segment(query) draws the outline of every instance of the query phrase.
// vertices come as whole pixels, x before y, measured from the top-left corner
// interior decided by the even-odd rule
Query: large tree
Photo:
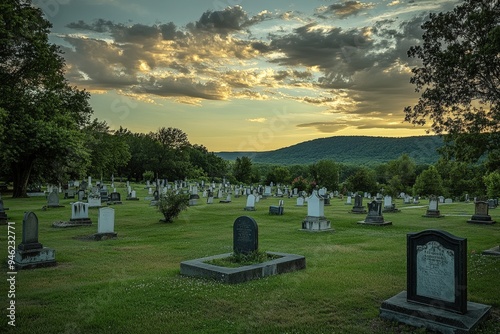
[[[331,160],[321,160],[309,166],[311,176],[317,185],[321,187],[326,187],[329,191],[338,190],[339,178],[340,168],[338,164]]]
[[[59,48],[47,40],[51,25],[42,15],[41,10],[33,7],[30,1],[14,0],[5,0],[0,3],[0,107],[4,110],[3,121],[5,125],[1,134],[0,157],[5,168],[9,168],[14,186],[13,197],[21,197],[26,195],[27,186],[35,166],[48,165],[47,161],[57,162],[53,166],[63,167],[78,157],[85,159],[88,155],[83,143],[83,135],[78,131],[89,121],[92,111],[88,103],[89,94],[70,86],[64,78],[64,62]],[[46,168],[38,168],[42,173]]]
[[[484,134],[474,140],[463,140],[463,144],[453,146],[460,151],[464,151],[464,145],[472,145],[475,158],[500,147],[499,132],[500,122],[500,0],[466,0],[452,11],[445,13],[431,14],[428,21],[423,24],[423,44],[409,48],[407,56],[422,59],[422,65],[412,69],[413,75],[411,81],[421,95],[416,105],[405,107],[405,120],[415,125],[423,125],[431,121],[431,130],[439,134],[446,133],[454,140],[465,134]]]

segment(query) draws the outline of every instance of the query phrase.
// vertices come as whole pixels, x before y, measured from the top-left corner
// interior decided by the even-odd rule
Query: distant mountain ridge
[[[238,157],[247,156],[251,158],[254,163],[282,164],[286,165],[299,164],[310,164],[325,159],[329,159],[339,163],[369,165],[375,165],[399,158],[404,152],[414,159],[417,164],[433,164],[440,158],[437,149],[443,146],[443,139],[439,136],[386,137],[364,136],[336,136],[325,138],[315,139],[272,151],[260,152],[219,152],[215,154],[226,160],[234,160]]]

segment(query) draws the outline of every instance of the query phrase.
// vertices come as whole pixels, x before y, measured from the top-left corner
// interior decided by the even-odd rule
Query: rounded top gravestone
[[[256,222],[253,218],[246,216],[239,216],[235,221],[233,225],[233,251],[236,253],[240,253],[247,254],[256,251],[258,248],[258,227]]]

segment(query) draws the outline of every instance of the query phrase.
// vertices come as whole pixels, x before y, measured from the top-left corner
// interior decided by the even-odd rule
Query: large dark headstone
[[[362,200],[363,200],[363,197],[358,194],[356,194],[354,198],[355,203],[352,210],[351,209],[351,213],[362,214],[366,214],[367,212],[368,211],[364,208]]]
[[[364,221],[359,221],[358,224],[377,225],[381,226],[392,225],[392,222],[388,221],[385,221],[383,216],[382,213],[382,202],[374,200],[372,202],[368,203],[368,213]]]
[[[233,225],[233,251],[236,253],[240,253],[247,254],[256,251],[258,248],[258,227],[256,222],[253,218],[246,216],[239,216],[235,221]]]
[[[467,301],[467,240],[439,230],[427,230],[417,233],[411,233],[407,235],[407,291],[403,291],[383,302],[380,308],[380,317],[392,321],[397,321],[417,327],[424,327],[430,330],[442,333],[470,333],[483,321],[488,318],[492,306]]]
[[[434,230],[427,230],[417,233],[407,234],[407,287],[408,301],[427,305],[463,314],[467,313],[467,239],[456,237],[444,231]]]
[[[35,213],[31,212],[25,212],[23,220],[22,243],[18,245],[19,250],[26,250],[39,249],[43,248],[42,244],[38,242],[38,219]]]

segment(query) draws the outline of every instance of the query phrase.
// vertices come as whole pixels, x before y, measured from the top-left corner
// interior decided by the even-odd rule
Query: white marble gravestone
[[[249,211],[254,211],[255,209],[255,205],[256,199],[255,195],[251,194],[247,196],[246,206],[245,206],[244,210]]]
[[[298,196],[300,197],[297,197],[296,206],[304,206],[304,198],[302,196]]]
[[[98,220],[98,233],[114,233],[115,211],[113,208],[105,207],[99,209]]]
[[[384,197],[384,208],[391,208],[392,206],[392,197],[388,195]]]
[[[347,196],[346,203],[344,204],[348,205],[352,205],[352,198],[351,196]]]
[[[306,217],[302,222],[302,230],[307,231],[319,232],[323,231],[327,231],[331,230],[331,222],[324,217],[324,199],[321,197],[319,197],[317,191],[315,190],[310,197],[307,198],[308,208],[308,213]]]
[[[80,202],[76,202],[72,204],[72,211],[71,220],[83,219],[87,219],[90,217],[88,216],[89,210],[89,204],[87,203]]]
[[[324,217],[324,199],[318,196],[317,192],[315,190],[312,195],[308,198],[308,216],[311,217]]]
[[[88,203],[90,208],[100,207],[101,205],[101,197],[94,194],[95,195],[89,195],[88,198]]]

